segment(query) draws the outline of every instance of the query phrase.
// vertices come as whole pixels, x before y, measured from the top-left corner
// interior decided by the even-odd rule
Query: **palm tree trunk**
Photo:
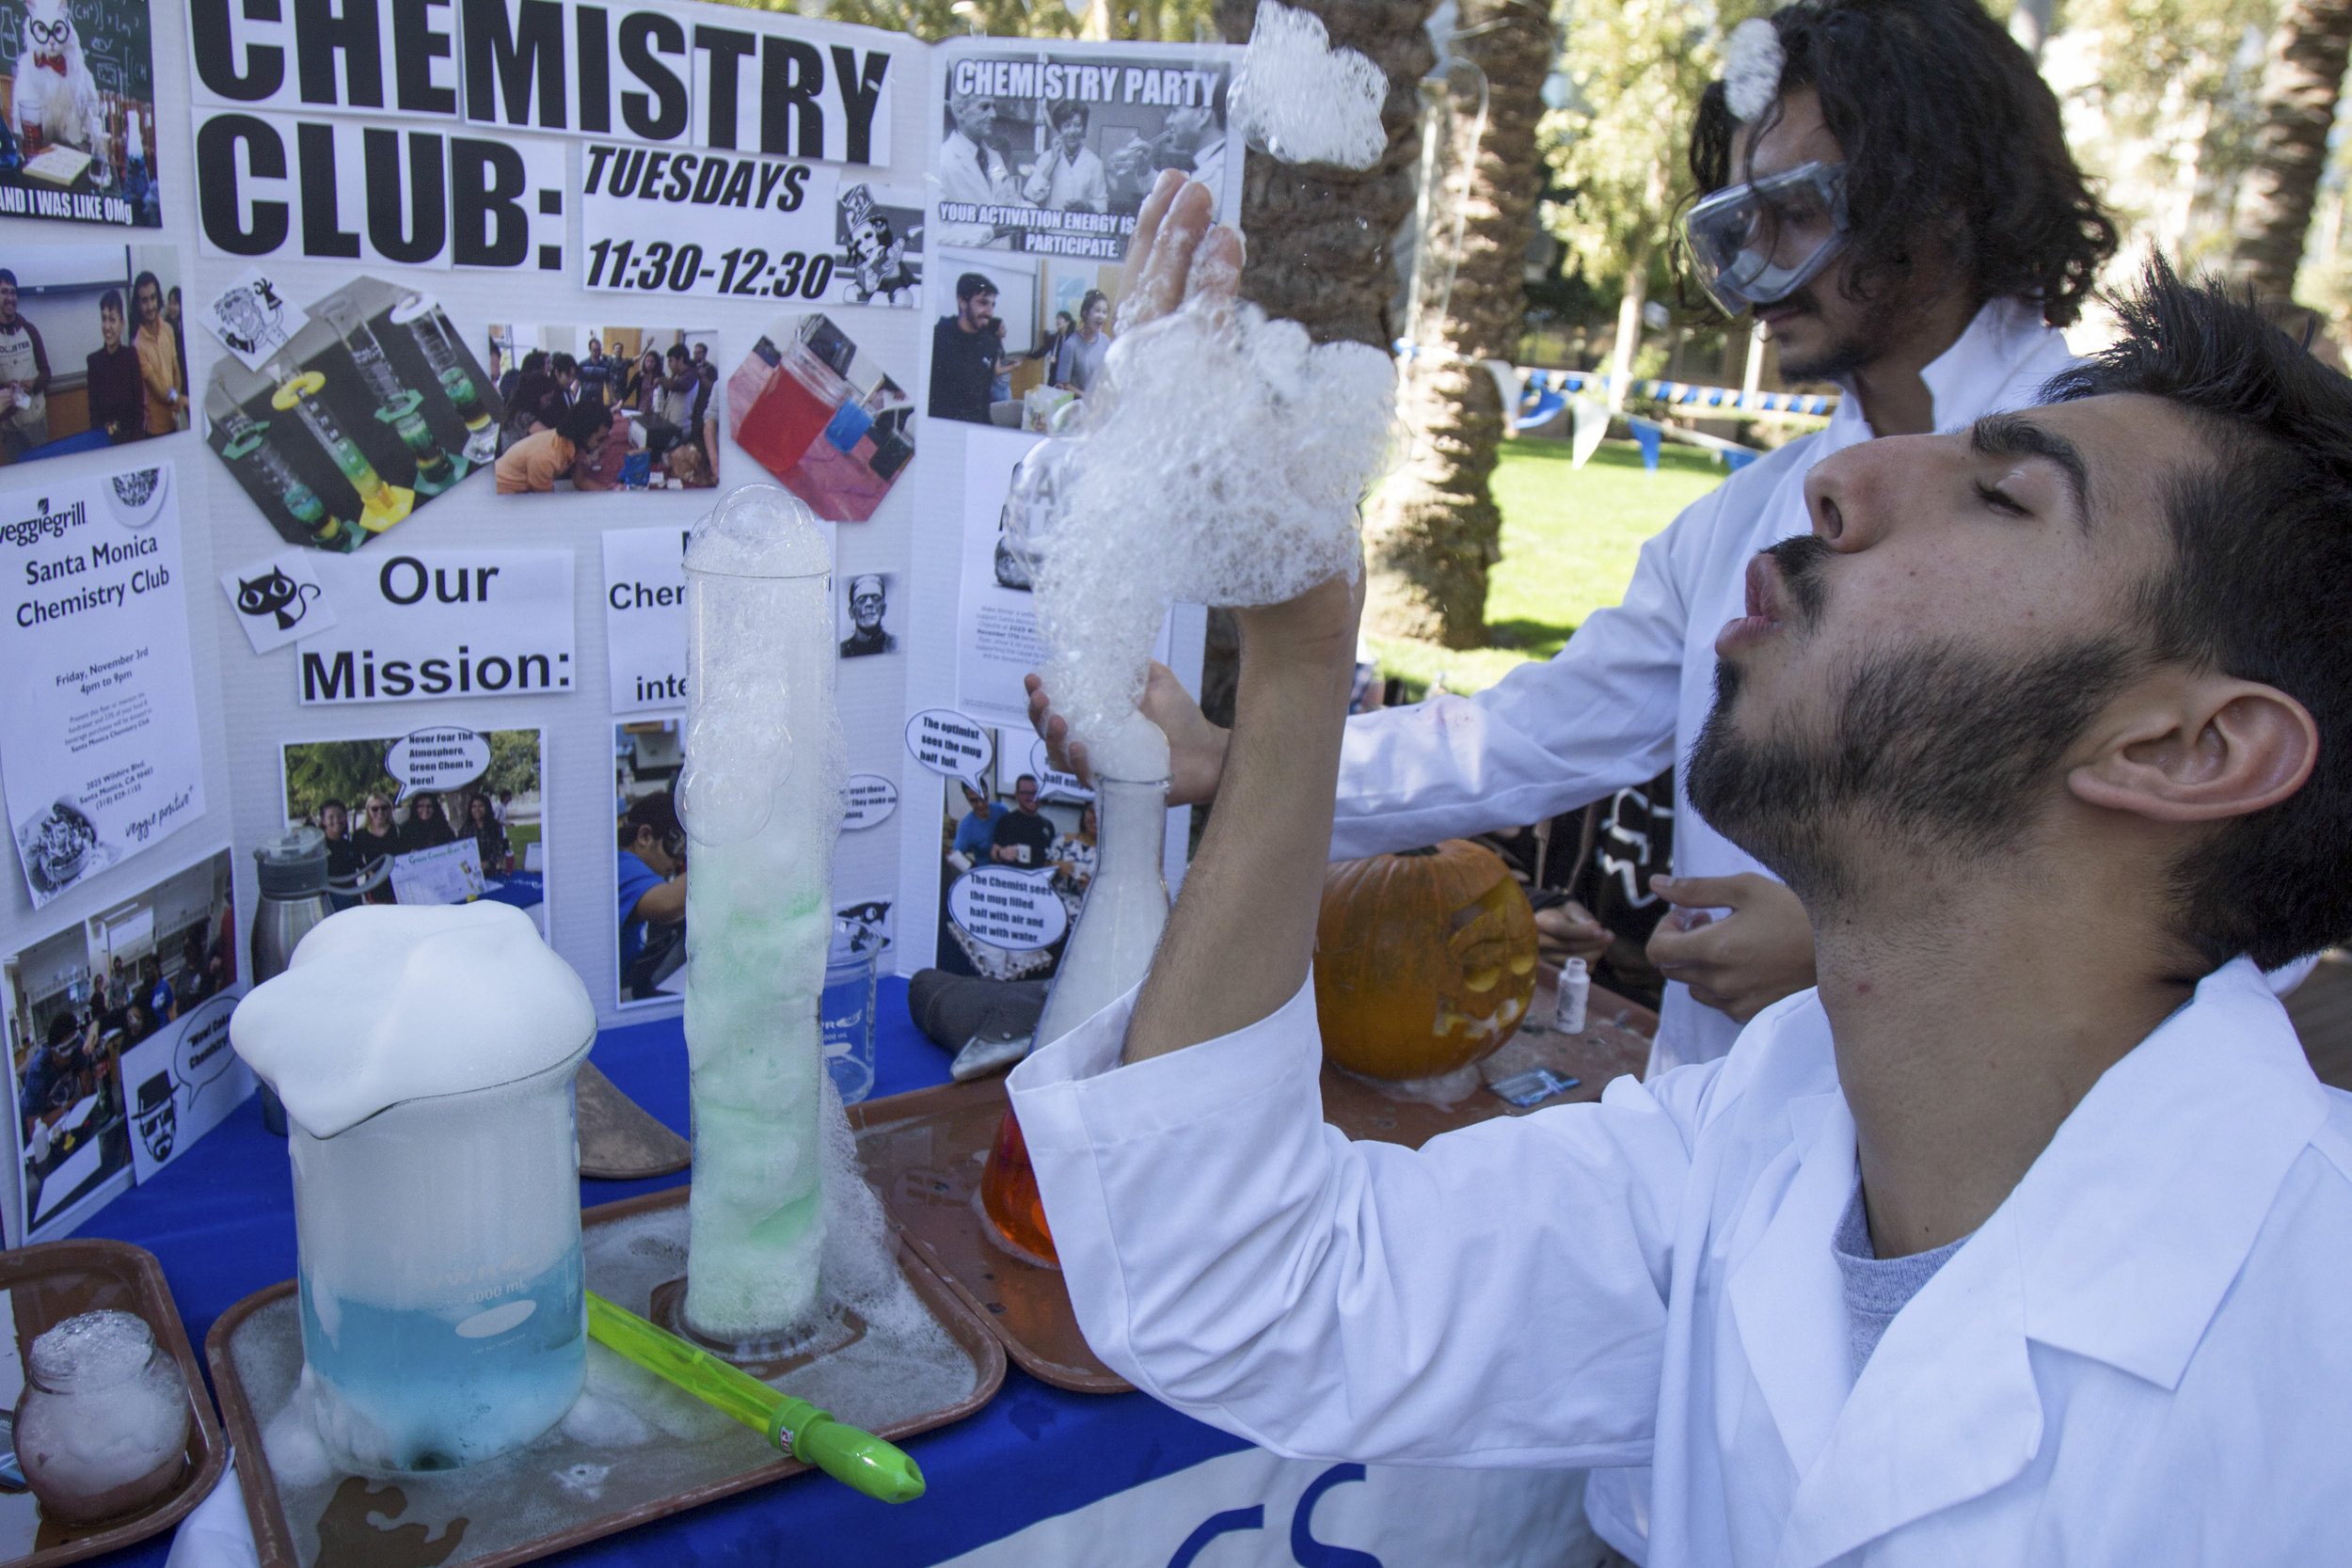
[[[1402,366],[1401,414],[1412,443],[1405,465],[1383,487],[1367,519],[1368,559],[1373,570],[1366,617],[1376,629],[1467,648],[1484,644],[1488,569],[1501,559],[1499,513],[1488,489],[1509,412],[1494,376],[1475,360],[1508,360],[1516,352],[1524,310],[1525,265],[1538,185],[1534,135],[1543,108],[1539,92],[1553,52],[1549,13],[1521,0],[1462,0],[1457,53],[1484,71],[1486,100],[1454,115],[1428,202],[1431,264],[1423,269],[1419,354]],[[1458,223],[1461,236],[1457,261],[1452,241]],[[1452,263],[1452,290],[1445,290],[1446,264]]]
[[[1317,341],[1354,341],[1387,348],[1395,337],[1389,308],[1397,285],[1391,242],[1412,207],[1419,150],[1417,83],[1435,62],[1423,24],[1436,0],[1295,0],[1325,21],[1332,45],[1359,49],[1387,72],[1391,87],[1382,113],[1391,141],[1382,160],[1368,170],[1284,164],[1253,148],[1247,154],[1242,220],[1249,249],[1241,292],[1271,315],[1299,321]],[[1232,722],[1238,644],[1229,614],[1211,611],[1202,693],[1204,710],[1217,722]],[[1255,23],[1256,0],[1217,0],[1214,20],[1226,41],[1246,42]]]
[[[1241,292],[1271,315],[1299,321],[1318,341],[1352,340],[1386,348],[1394,340],[1388,309],[1396,285],[1390,243],[1413,203],[1419,147],[1417,82],[1435,61],[1422,24],[1436,0],[1301,0],[1300,8],[1324,19],[1333,46],[1358,49],[1386,71],[1391,87],[1382,114],[1391,140],[1383,160],[1368,170],[1284,164],[1252,148],[1247,157],[1242,225],[1250,244]],[[1216,22],[1227,42],[1246,42],[1254,24],[1256,0],[1216,0]]]
[[[2232,272],[2265,301],[2291,300],[2318,185],[2327,162],[2327,144],[2352,41],[2352,0],[2290,0],[2272,36],[2261,92],[2261,120],[2255,162],[2243,182],[2237,211]]]

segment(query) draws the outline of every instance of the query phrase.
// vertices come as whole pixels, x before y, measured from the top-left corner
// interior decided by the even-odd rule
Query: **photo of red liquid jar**
[[[779,360],[775,371],[739,422],[736,442],[771,471],[781,476],[793,470],[850,395],[850,384],[795,338],[778,346]]]
[[[1034,1170],[1014,1111],[1008,1105],[981,1176],[980,1196],[983,1212],[999,1236],[1017,1254],[1027,1254],[1031,1259],[1057,1266],[1057,1258],[1042,1208]]]

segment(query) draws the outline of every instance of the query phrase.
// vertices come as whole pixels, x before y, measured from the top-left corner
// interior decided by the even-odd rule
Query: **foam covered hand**
[[[1119,289],[1114,332],[1124,332],[1168,314],[1196,294],[1211,299],[1237,297],[1244,255],[1241,237],[1233,229],[1214,225],[1215,195],[1208,186],[1171,168],[1162,171],[1139,213]]]

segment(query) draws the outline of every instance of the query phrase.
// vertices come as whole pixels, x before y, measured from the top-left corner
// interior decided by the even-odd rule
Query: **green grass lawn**
[[[1464,652],[1403,639],[1371,639],[1385,673],[1403,677],[1409,691],[1418,692],[1441,674],[1448,689],[1468,692],[1488,687],[1519,663],[1550,657],[1592,610],[1620,603],[1644,542],[1666,526],[1683,508],[1720,483],[1729,471],[1703,451],[1669,444],[1657,474],[1646,473],[1634,442],[1606,442],[1581,470],[1573,468],[1566,441],[1519,437],[1506,442],[1491,487],[1502,514],[1502,560],[1492,573],[1487,608],[1492,646]]]

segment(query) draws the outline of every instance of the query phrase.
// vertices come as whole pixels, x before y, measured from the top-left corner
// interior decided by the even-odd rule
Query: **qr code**
[[[136,508],[144,505],[153,494],[161,477],[159,467],[113,475],[111,481],[116,496],[125,507]]]

